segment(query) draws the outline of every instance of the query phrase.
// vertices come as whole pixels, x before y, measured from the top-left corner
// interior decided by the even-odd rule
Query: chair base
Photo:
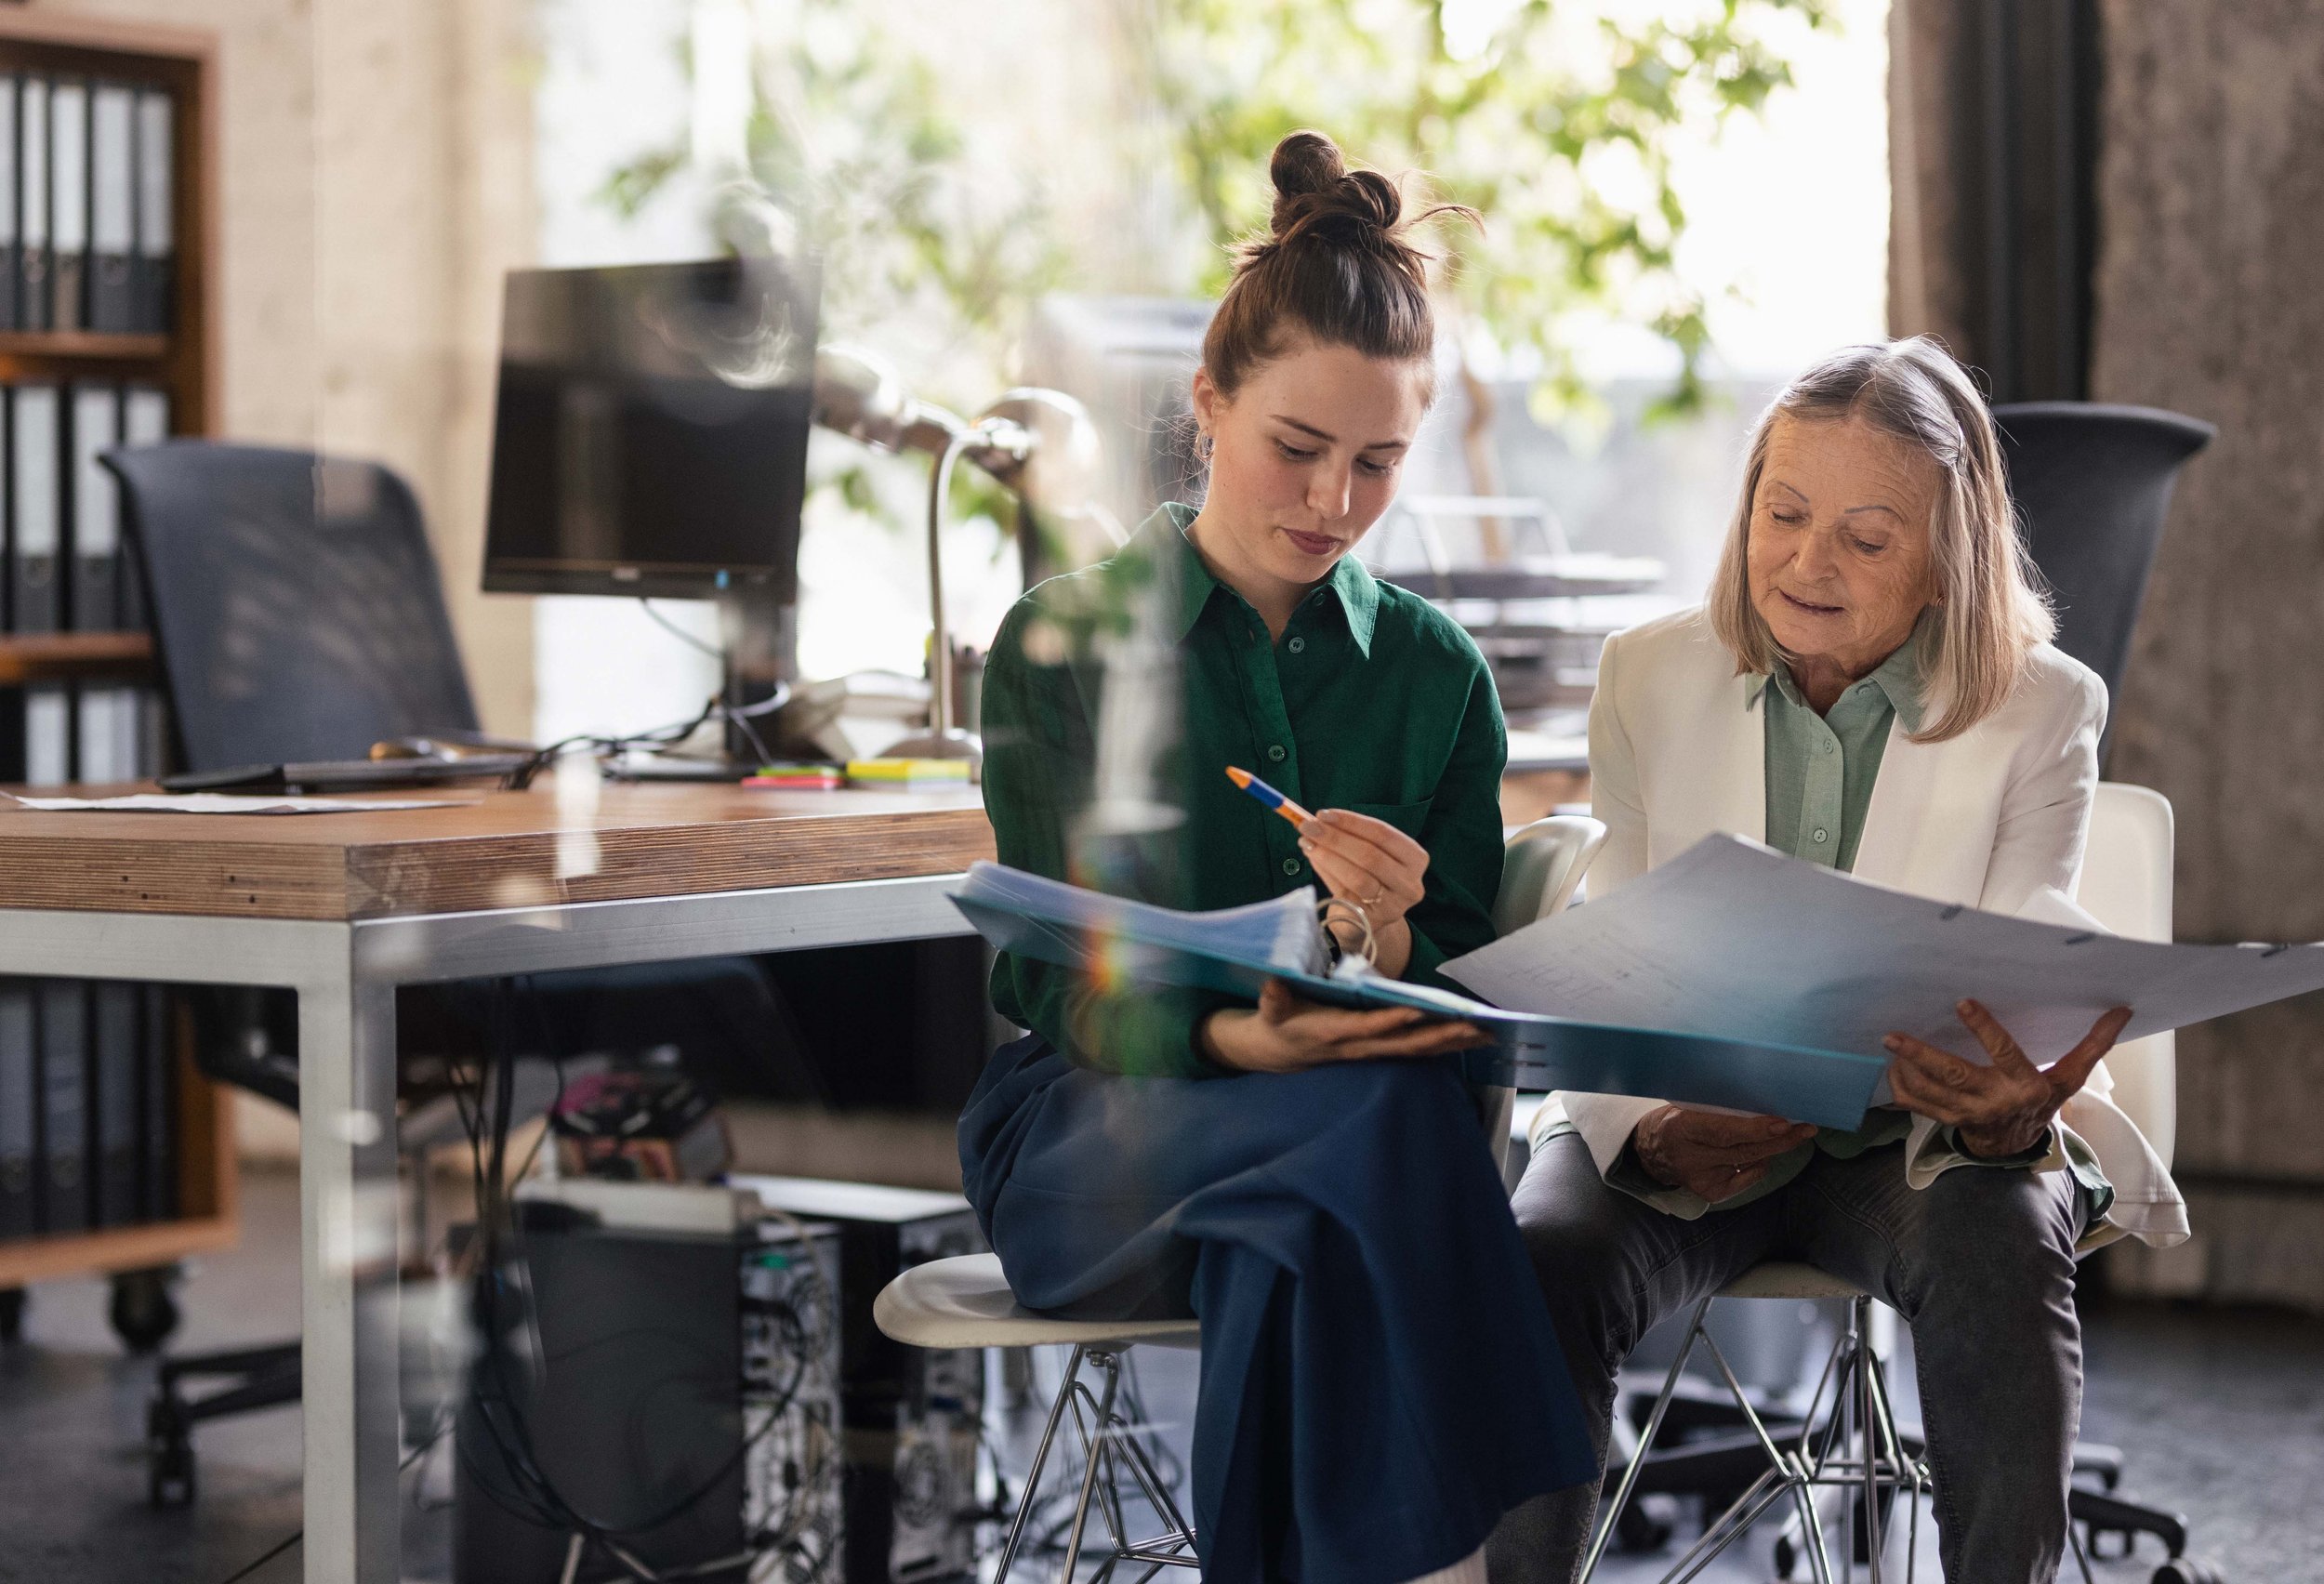
[[[195,1493],[195,1462],[191,1432],[205,1420],[247,1413],[299,1400],[301,1393],[301,1344],[289,1342],[255,1348],[165,1359],[159,1366],[153,1396],[149,1406],[147,1444],[150,1503],[156,1507],[182,1507],[191,1502]],[[181,1379],[218,1377],[232,1383],[202,1398],[190,1400],[180,1393]]]
[[[1143,1567],[1140,1581],[1149,1579],[1163,1567],[1198,1568],[1193,1526],[1182,1514],[1138,1438],[1148,1431],[1127,1420],[1118,1410],[1121,1360],[1129,1345],[1076,1345],[1048,1419],[994,1576],[994,1584],[1005,1584],[1018,1558],[1039,1492],[1041,1476],[1063,1419],[1070,1413],[1083,1448],[1084,1463],[1060,1578],[1071,1584],[1081,1557],[1093,1506],[1106,1527],[1111,1549],[1093,1576],[1093,1584],[1105,1584],[1123,1563]],[[1126,1473],[1167,1527],[1163,1535],[1138,1541],[1129,1540],[1123,1514],[1121,1484]],[[1103,1378],[1095,1393],[1082,1378],[1085,1366]]]

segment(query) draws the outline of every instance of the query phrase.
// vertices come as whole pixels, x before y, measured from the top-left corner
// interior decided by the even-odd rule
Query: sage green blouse
[[[1908,732],[1920,730],[1922,711],[1922,656],[1928,625],[1925,617],[1911,638],[1869,674],[1847,687],[1827,713],[1816,713],[1785,666],[1750,680],[1746,699],[1764,709],[1766,843],[1795,857],[1849,871],[1853,866],[1864,822],[1893,723],[1900,719]]]

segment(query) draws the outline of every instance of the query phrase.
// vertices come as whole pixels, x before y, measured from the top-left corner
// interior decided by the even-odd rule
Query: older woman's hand
[[[1756,1184],[1765,1175],[1772,1161],[1816,1136],[1816,1128],[1767,1115],[1740,1115],[1667,1104],[1641,1118],[1632,1131],[1632,1145],[1641,1165],[1657,1182],[1691,1192],[1710,1203],[1719,1203]]]
[[[2099,1062],[2110,1049],[2133,1013],[2129,1008],[2116,1008],[2102,1015],[2081,1041],[2047,1071],[2036,1067],[2004,1027],[1978,1002],[1963,999],[1956,1011],[1990,1057],[1990,1065],[1977,1065],[1898,1032],[1883,1040],[1894,1058],[1888,1074],[1895,1100],[1912,1112],[1958,1128],[1961,1142],[1974,1154],[1993,1158],[2022,1154],[2040,1143],[2063,1103],[2081,1089]]]

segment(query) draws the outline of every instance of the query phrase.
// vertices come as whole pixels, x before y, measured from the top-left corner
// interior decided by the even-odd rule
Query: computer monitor
[[[813,266],[748,257],[667,265],[511,271],[507,278],[483,577],[486,591],[707,598],[732,590],[784,605],[796,601],[796,561],[809,431],[819,281]]]

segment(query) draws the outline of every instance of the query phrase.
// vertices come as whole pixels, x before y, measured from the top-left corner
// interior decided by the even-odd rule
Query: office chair
[[[1882,1577],[1879,1541],[1893,1497],[1909,1493],[1911,1540],[1917,1543],[1917,1498],[1931,1488],[1923,1439],[1895,1420],[1875,1339],[1873,1302],[1852,1286],[1805,1265],[1771,1261],[1755,1268],[1697,1308],[1590,1550],[1582,1578],[1589,1579],[1634,1497],[1646,1491],[1736,1493],[1666,1577],[1687,1577],[1742,1536],[1761,1513],[1788,1498],[1795,1509],[1776,1544],[1776,1576],[1787,1580],[1803,1557],[1819,1581],[1834,1577],[1814,1495],[1835,1485],[1847,1490],[1857,1559],[1868,1563],[1875,1584]],[[2097,791],[2078,903],[2114,932],[2138,939],[2171,940],[2172,828],[2170,803],[2148,788],[2102,782]],[[1848,1301],[1848,1316],[1824,1373],[1824,1380],[1803,1417],[1780,1419],[1751,1400],[1705,1327],[1711,1303],[1729,1298],[1836,1299]],[[2087,1549],[2075,1538],[2075,1559],[2089,1579],[2089,1559],[2113,1538],[2127,1556],[2138,1534],[2157,1536],[2168,1553],[2152,1584],[2219,1584],[2216,1570],[2186,1553],[2186,1520],[2114,1494],[2123,1459],[2115,1448],[2080,1445],[2068,1513],[2091,1537]],[[2106,1058],[2115,1100],[2168,1167],[2175,1137],[2175,1037],[2166,1033],[2125,1043]],[[1745,1432],[1661,1449],[1654,1444],[1675,1403],[1687,1359],[1699,1344],[1710,1353]],[[1694,1405],[1686,1415],[1697,1424],[1722,1422],[1723,1416]]]
[[[2178,470],[2218,432],[2208,423],[2158,409],[2067,402],[2007,404],[1993,409],[2014,499],[2025,519],[2032,558],[2053,592],[2059,625],[2056,646],[2099,673],[2111,699],[2119,700],[2129,651]],[[2112,716],[2100,747],[2102,759],[2112,740]]]
[[[1067,1413],[1071,1412],[1083,1452],[1082,1474],[1059,1579],[1073,1580],[1094,1504],[1113,1545],[1097,1576],[1105,1578],[1124,1564],[1143,1568],[1147,1579],[1162,1567],[1196,1568],[1194,1531],[1160,1479],[1141,1441],[1153,1430],[1129,1422],[1117,1407],[1123,1357],[1133,1345],[1198,1346],[1200,1323],[1194,1319],[1114,1322],[1063,1320],[1023,1308],[1008,1287],[997,1254],[932,1260],[902,1274],[884,1288],[875,1302],[874,1318],[883,1334],[905,1345],[934,1350],[1063,1345],[1073,1350],[1024,1485],[991,1584],[1005,1584],[1019,1556],[1047,1461]],[[1527,825],[1508,839],[1501,886],[1491,916],[1499,934],[1563,910],[1606,834],[1604,825],[1584,816],[1553,816]],[[1480,1111],[1497,1166],[1508,1146],[1512,1089],[1486,1089],[1480,1094]],[[1131,1479],[1166,1528],[1159,1537],[1130,1540],[1121,1508],[1124,1479]],[[1095,1393],[1081,1379],[1086,1366],[1102,1377]]]
[[[158,663],[184,769],[201,771],[274,761],[363,759],[376,742],[411,733],[474,733],[479,725],[416,498],[389,469],[297,451],[182,439],[102,456],[124,488],[125,511],[147,594]]]
[[[122,485],[125,527],[146,598],[178,764],[186,770],[367,757],[373,743],[407,735],[477,741],[478,720],[416,497],[388,468],[288,449],[179,440],[101,456]],[[763,1062],[782,1019],[773,987],[749,959],[721,959],[540,977],[527,999],[540,1028],[526,1035],[569,1053],[673,1044],[693,1054]],[[156,1505],[180,1505],[193,1496],[192,1427],[205,1419],[297,1399],[298,1349],[296,1343],[165,1360],[149,1416],[152,1494]],[[190,989],[199,1064],[213,1077],[297,1108],[295,1002],[288,992]],[[454,984],[422,987],[398,998],[404,1100],[419,1098],[409,1063],[416,1051],[477,1056],[495,1047],[490,991]],[[198,1402],[185,1399],[178,1383],[201,1377],[230,1383]]]

